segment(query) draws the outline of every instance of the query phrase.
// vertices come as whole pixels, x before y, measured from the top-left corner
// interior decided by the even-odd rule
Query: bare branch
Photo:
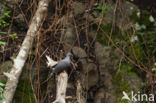
[[[66,91],[68,79],[68,74],[65,72],[63,72],[59,74],[57,80],[57,91],[56,100],[52,103],[67,103],[65,101]]]
[[[46,54],[46,57],[48,61],[47,60],[47,65],[48,67],[52,67],[58,63],[58,62],[55,61],[48,56]]]
[[[76,90],[77,99],[78,103],[86,103],[86,100],[85,99],[83,95],[82,97],[82,88],[80,80],[77,80],[77,92]]]

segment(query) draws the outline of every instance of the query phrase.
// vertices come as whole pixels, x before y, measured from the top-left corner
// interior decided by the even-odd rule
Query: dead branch
[[[77,92],[76,90],[77,99],[78,103],[86,103],[85,99],[82,95],[82,88],[80,80],[77,80]]]
[[[52,67],[58,63],[59,62],[57,62],[53,60],[48,56],[46,54],[47,61],[47,65],[48,67]]]
[[[65,71],[61,73],[60,73],[57,78],[57,89],[56,93],[57,91],[56,96],[56,100],[52,103],[65,103],[66,90],[67,86],[68,79],[68,75]],[[57,64],[57,62],[53,60],[48,56],[46,56],[47,60],[48,60],[47,63],[48,67],[52,67]]]
[[[39,3],[38,8],[36,12],[34,17],[33,18],[30,26],[26,36],[23,42],[19,52],[17,56],[14,60],[14,63],[12,68],[11,69],[10,73],[5,73],[8,78],[5,89],[3,93],[3,94],[5,98],[4,100],[0,101],[0,103],[11,103],[12,99],[13,99],[14,93],[15,93],[19,78],[21,74],[23,66],[24,66],[25,62],[27,59],[29,52],[30,48],[31,49],[34,38],[35,37],[40,26],[41,22],[43,19],[47,11],[48,3],[49,5],[49,0],[41,0]],[[13,77],[15,78],[12,78]]]
[[[63,72],[59,74],[57,80],[57,94],[56,92],[57,96],[56,94],[56,100],[52,103],[67,103],[65,101],[66,91],[68,79],[68,74],[65,72]]]

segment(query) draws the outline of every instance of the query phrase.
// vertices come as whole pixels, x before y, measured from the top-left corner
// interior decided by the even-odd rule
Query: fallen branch
[[[8,78],[5,89],[3,93],[4,98],[5,98],[4,100],[0,101],[0,103],[11,103],[12,99],[13,99],[14,93],[15,93],[19,78],[21,74],[23,66],[24,66],[25,62],[27,59],[30,49],[31,49],[34,38],[35,37],[40,26],[41,22],[43,19],[47,11],[48,3],[49,5],[49,0],[41,0],[39,3],[38,8],[36,12],[34,17],[33,18],[30,26],[26,36],[23,42],[19,52],[17,56],[14,60],[14,63],[12,68],[11,69],[10,73],[4,73]],[[13,77],[15,78],[12,78]]]
[[[67,103],[65,101],[66,91],[68,79],[68,74],[65,72],[63,72],[59,74],[57,78],[57,87],[56,100],[52,103]]]
[[[56,100],[52,103],[67,103],[65,101],[66,91],[68,79],[68,75],[65,71],[61,73],[60,73],[57,78],[57,89],[56,93],[57,91],[56,96]],[[57,62],[53,60],[48,56],[46,56],[47,60],[48,60],[47,63],[48,67],[52,67],[57,64]]]

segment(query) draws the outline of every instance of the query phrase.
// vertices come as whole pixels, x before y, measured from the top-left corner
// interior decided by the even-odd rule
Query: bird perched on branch
[[[71,68],[71,60],[72,54],[71,53],[67,53],[66,57],[55,65],[54,67],[53,65],[53,71],[50,75],[50,77],[51,77],[55,74],[59,73],[66,69]]]

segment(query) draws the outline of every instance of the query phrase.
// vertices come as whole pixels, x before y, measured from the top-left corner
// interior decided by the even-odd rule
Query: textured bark
[[[59,74],[57,80],[57,91],[56,100],[52,103],[67,103],[65,101],[66,91],[68,79],[68,74],[65,72],[63,72]]]
[[[22,69],[28,56],[29,52],[30,48],[31,49],[33,41],[35,37],[40,26],[41,22],[43,19],[47,11],[48,3],[49,5],[49,0],[41,0],[39,3],[38,8],[36,12],[34,17],[33,18],[30,26],[26,36],[23,42],[19,52],[17,56],[14,60],[14,63],[12,68],[11,69],[10,73],[6,73],[8,74],[6,75],[8,78],[5,89],[3,93],[3,94],[5,98],[4,100],[0,101],[0,103],[11,103],[12,100],[18,84],[18,81],[22,71]],[[6,74],[5,72],[4,74]]]
[[[83,92],[80,80],[77,80],[77,92],[76,90],[77,99],[78,103],[86,103],[86,101],[83,95],[82,94],[82,90]]]

